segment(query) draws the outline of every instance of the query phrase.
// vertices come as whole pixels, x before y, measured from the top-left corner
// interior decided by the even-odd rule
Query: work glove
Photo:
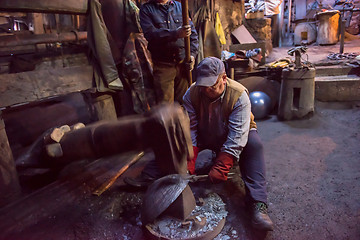
[[[198,147],[194,146],[193,145],[193,150],[194,154],[193,158],[187,160],[187,166],[189,173],[193,175],[194,173],[195,175],[195,163],[200,149]]]
[[[208,175],[209,179],[212,183],[217,183],[222,182],[227,180],[228,174],[230,170],[233,165],[234,160],[234,156],[228,153],[224,152],[220,152],[215,160],[215,164],[212,167]]]
[[[181,26],[176,29],[176,37],[178,38],[182,38],[189,37],[191,34],[191,26],[189,25],[183,25],[185,26]]]
[[[184,62],[184,65],[186,72],[192,71],[194,68],[195,62],[195,58],[192,56],[190,56],[190,62]]]

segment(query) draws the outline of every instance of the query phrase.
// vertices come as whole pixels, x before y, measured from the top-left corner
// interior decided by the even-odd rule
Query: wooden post
[[[2,115],[0,110],[0,208],[10,203],[14,200],[19,197],[21,193],[21,189],[19,183],[14,161],[13,158],[12,152],[10,147],[5,129],[5,125],[1,115]]]
[[[111,95],[107,94],[99,93],[95,94],[88,91],[84,91],[83,94],[85,101],[88,103],[92,121],[109,120],[116,120],[117,118],[116,110],[115,108],[114,101]]]
[[[188,1],[186,0],[181,0],[182,6],[182,12],[183,26],[188,25],[189,25],[188,5]],[[188,63],[191,61],[190,50],[190,36],[184,38],[185,48],[185,62]],[[192,83],[192,78],[191,71],[188,71],[187,74],[188,81],[189,83],[189,87]]]

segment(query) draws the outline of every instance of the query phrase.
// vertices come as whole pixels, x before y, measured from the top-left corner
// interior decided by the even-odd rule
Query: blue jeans
[[[249,132],[248,141],[242,152],[240,156],[239,163],[240,171],[244,182],[246,187],[246,191],[247,201],[259,201],[267,203],[267,198],[266,183],[265,176],[266,178],[265,162],[263,150],[263,145],[257,131],[253,130]]]

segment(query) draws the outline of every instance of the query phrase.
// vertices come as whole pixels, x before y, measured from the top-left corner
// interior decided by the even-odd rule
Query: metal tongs
[[[208,175],[186,175],[185,178],[187,180],[190,182],[205,181],[208,179]],[[228,172],[228,179],[232,179],[233,178],[235,174],[234,172],[230,172],[229,174]]]

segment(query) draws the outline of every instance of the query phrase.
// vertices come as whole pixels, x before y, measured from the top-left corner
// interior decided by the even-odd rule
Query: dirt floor
[[[267,178],[269,213],[275,224],[275,231],[266,233],[251,228],[244,203],[244,189],[238,177],[223,184],[211,185],[204,183],[190,184],[195,196],[202,196],[214,192],[218,193],[225,203],[228,214],[225,225],[215,240],[242,239],[246,240],[259,239],[277,240],[282,239],[300,240],[305,239],[359,239],[360,233],[360,103],[328,103],[316,102],[316,111],[312,118],[281,122],[274,115],[262,121],[257,121],[259,132],[264,144],[267,168]],[[72,180],[59,180],[38,193],[33,194],[9,207],[0,210],[0,239],[122,239],[147,240],[142,231],[140,212],[144,190],[135,190],[124,185],[121,177],[110,189],[98,197],[91,194],[90,186],[94,184],[87,183],[82,179],[84,187],[73,187]],[[139,168],[136,164],[123,177],[138,173]],[[112,166],[109,161],[106,166]]]
[[[273,118],[258,123],[259,129],[264,143],[266,155],[270,213],[276,225],[275,231],[269,235],[267,239],[359,239],[360,235],[360,143],[360,104],[351,103],[325,103],[317,102],[316,107],[316,113],[311,119],[285,122],[279,122]]]

